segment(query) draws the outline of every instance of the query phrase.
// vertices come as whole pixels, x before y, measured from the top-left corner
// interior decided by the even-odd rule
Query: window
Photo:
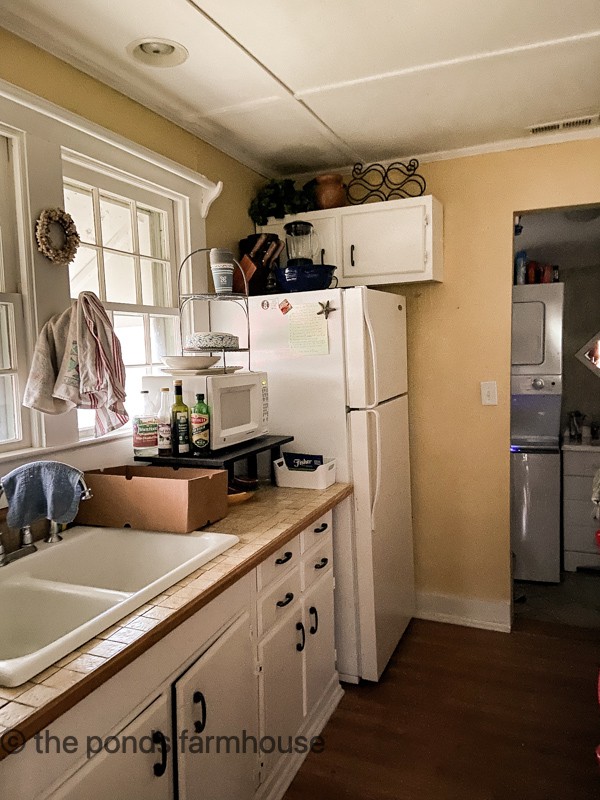
[[[12,145],[6,137],[0,136],[0,452],[26,446],[30,443],[29,418],[27,412],[22,412],[20,401],[27,377],[26,364],[25,333],[23,323],[23,307],[20,289],[15,186],[9,155]]]
[[[81,291],[94,291],[102,301],[112,320],[115,331],[120,340],[126,369],[127,410],[131,418],[140,408],[141,377],[154,371],[161,363],[161,356],[177,353],[179,346],[179,320],[176,291],[177,260],[173,202],[169,198],[127,182],[82,166],[66,162],[65,167],[64,190],[65,206],[75,222],[82,241],[76,256],[69,268],[70,295],[75,299]],[[92,435],[94,411],[77,411],[80,439]]]

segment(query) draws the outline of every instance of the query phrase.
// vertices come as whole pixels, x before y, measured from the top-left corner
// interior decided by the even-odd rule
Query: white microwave
[[[267,373],[246,371],[233,374],[181,376],[184,403],[191,409],[196,403],[196,393],[203,393],[210,412],[210,449],[214,451],[254,439],[268,432],[268,388]],[[149,391],[150,400],[158,410],[160,402],[160,389],[168,386],[173,391],[173,376],[142,376],[142,388]]]

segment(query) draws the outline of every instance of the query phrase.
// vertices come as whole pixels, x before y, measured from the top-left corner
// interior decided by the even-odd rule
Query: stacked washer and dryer
[[[562,393],[562,341],[564,285],[560,283],[514,286],[512,312],[511,421],[511,547],[513,555],[513,579],[546,582],[560,582],[561,554],[561,477],[560,428]]]

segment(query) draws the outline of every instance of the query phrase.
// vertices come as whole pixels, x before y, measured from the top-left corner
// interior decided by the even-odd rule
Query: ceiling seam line
[[[551,40],[481,53],[419,65],[349,80],[337,82],[294,92],[295,99],[319,93],[392,78],[424,72],[467,63],[498,58],[504,56],[533,51],[561,45],[595,39],[600,37],[600,31],[592,31],[592,32]]]
[[[195,0],[184,0],[190,5],[225,36],[229,40],[241,50],[258,66],[272,78],[288,95],[293,100],[307,111],[313,119],[327,131],[330,137],[336,142],[354,159],[360,160],[359,156],[347,142],[340,137],[303,101],[301,97],[296,95],[296,93],[265,65],[249,50],[196,3]]]

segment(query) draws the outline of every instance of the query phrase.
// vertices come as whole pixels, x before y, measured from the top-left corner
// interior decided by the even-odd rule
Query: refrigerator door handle
[[[381,458],[381,443],[380,420],[379,412],[374,410],[369,409],[368,413],[372,415],[375,419],[376,443],[376,479],[375,490],[371,506],[371,513],[370,511],[372,529],[375,529],[375,512],[379,499],[381,483],[381,473],[382,469]]]
[[[364,309],[364,317],[368,334],[369,335],[371,355],[371,369],[372,373],[374,398],[372,403],[366,403],[365,408],[370,410],[375,408],[379,403],[379,393],[377,369],[378,364],[376,344],[376,339],[371,321],[368,312],[366,303]]]

